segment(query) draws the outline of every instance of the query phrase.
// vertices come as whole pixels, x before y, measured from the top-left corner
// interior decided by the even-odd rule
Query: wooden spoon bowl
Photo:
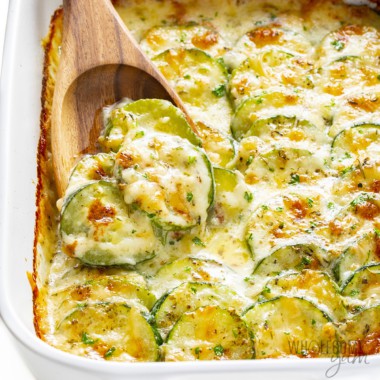
[[[101,108],[125,97],[135,100],[145,98],[157,98],[170,100],[184,111],[191,123],[181,100],[162,75],[142,52],[120,18],[109,0],[64,0],[63,5],[64,16],[62,50],[55,88],[52,111],[52,151],[54,172],[58,195],[62,196],[66,188],[71,170],[80,156],[85,153],[96,153],[97,142],[102,126]]]

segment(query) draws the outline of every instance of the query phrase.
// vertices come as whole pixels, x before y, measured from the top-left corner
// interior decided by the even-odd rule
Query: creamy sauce
[[[185,225],[184,217],[170,211],[169,205],[179,200],[174,196],[179,184],[184,187],[188,198],[200,200],[188,210],[190,220],[197,219],[198,223],[189,223],[192,228],[166,232],[165,242],[148,230],[149,250],[154,251],[154,257],[140,263],[133,269],[143,276],[152,293],[158,298],[173,288],[173,282],[165,283],[156,273],[167,264],[186,257],[211,260],[223,265],[227,273],[220,282],[234,290],[244,300],[246,308],[258,300],[269,277],[254,274],[261,261],[284,247],[298,245],[315,245],[322,249],[315,255],[321,266],[312,269],[324,270],[331,275],[336,260],[362,237],[380,229],[380,204],[374,182],[380,158],[378,140],[368,145],[375,169],[365,178],[359,177],[367,152],[344,146],[351,156],[348,163],[331,161],[331,147],[338,132],[355,124],[380,122],[378,74],[380,70],[379,62],[359,63],[354,59],[351,66],[346,66],[348,56],[378,56],[380,45],[376,28],[380,28],[380,17],[367,8],[358,8],[335,1],[221,1],[214,0],[186,2],[125,0],[118,2],[117,11],[151,58],[169,48],[194,48],[199,42],[197,35],[212,30],[221,36],[215,49],[204,49],[214,58],[223,58],[230,79],[223,90],[230,94],[213,93],[222,100],[214,107],[200,106],[189,100],[189,112],[195,120],[213,128],[236,147],[236,156],[221,166],[218,156],[220,147],[209,144],[203,146],[213,164],[233,171],[232,189],[218,183],[212,209],[208,209],[207,195],[211,180],[204,166],[199,166],[196,173],[183,175],[186,164],[165,170],[164,166],[155,166],[153,154],[160,151],[160,158],[181,162],[191,155],[192,145],[187,141],[183,142],[181,153],[173,158],[171,151],[184,139],[156,134],[156,144],[165,146],[166,151],[157,149],[154,153],[145,137],[135,139],[128,134],[123,143],[130,155],[136,154],[146,167],[148,174],[160,179],[150,183],[132,168],[122,168],[124,199],[127,204],[139,203],[143,211],[150,213],[159,208],[167,223]],[[91,356],[88,352],[71,346],[56,332],[57,326],[66,316],[67,310],[60,305],[61,298],[54,295],[74,284],[81,284],[105,274],[129,274],[131,269],[118,268],[98,269],[85,266],[78,260],[59,251],[53,256],[48,285],[47,313],[50,324],[46,339],[52,344],[80,355]],[[363,305],[367,302],[338,295],[339,311],[334,310],[333,296],[324,295],[323,286],[332,294],[331,285],[321,274],[313,291],[294,285],[278,293],[309,298],[337,323],[349,318],[352,307],[346,312],[342,304]],[[205,81],[194,70],[180,78],[168,77],[185,93],[191,93],[192,81]],[[175,25],[199,24],[206,28],[181,37],[169,27]],[[352,24],[369,27],[366,33],[347,31],[325,37],[328,33]],[[154,38],[144,39],[151,28],[163,26],[162,35],[155,30]],[[285,127],[276,130],[277,116],[287,117]],[[72,181],[66,195],[78,189],[84,183]],[[256,28],[264,28],[261,36],[246,34]],[[194,180],[198,176],[209,180],[194,187]],[[165,185],[168,205],[158,190]],[[339,75],[352,68],[356,70],[342,79]],[[85,235],[79,242],[80,249],[86,249]],[[236,128],[235,139],[229,128],[230,122]],[[244,109],[247,99],[254,99],[248,109]],[[67,244],[74,244],[75,237],[68,237]],[[279,356],[269,352],[259,357]],[[140,215],[141,224],[150,222]],[[206,86],[196,88],[204,94]],[[111,108],[105,115],[106,121],[112,112]],[[283,36],[274,42],[265,40]],[[284,55],[280,62],[276,61],[280,53]],[[204,99],[215,99],[209,93]],[[371,193],[362,197],[362,191]],[[262,125],[255,122],[266,120]]]

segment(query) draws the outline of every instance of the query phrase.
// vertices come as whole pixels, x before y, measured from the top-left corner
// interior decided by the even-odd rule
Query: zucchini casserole
[[[60,350],[98,360],[121,361],[172,361],[354,356],[380,353],[380,18],[373,4],[358,6],[338,0],[119,0],[112,3],[145,52],[177,91],[196,125],[192,129],[181,111],[167,101],[158,99],[124,100],[104,107],[104,125],[97,154],[79,157],[62,200],[57,197],[52,172],[50,141],[50,116],[62,34],[62,9],[55,11],[44,45],[45,58],[38,168],[39,176],[33,278],[35,325],[38,336]]]

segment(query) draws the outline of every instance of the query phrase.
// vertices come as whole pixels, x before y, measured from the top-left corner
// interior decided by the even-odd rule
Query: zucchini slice
[[[354,56],[344,56],[326,65],[324,65],[318,68],[319,77],[315,84],[325,93],[335,96],[339,96],[344,94],[354,87],[362,89],[377,85],[379,82],[378,77],[378,70],[377,66],[368,64],[368,62],[362,57],[356,55]]]
[[[303,191],[301,192],[291,192],[287,195],[281,195],[273,198],[265,204],[261,204],[251,216],[248,222],[246,233],[246,239],[256,262],[258,262],[265,257],[278,248],[284,246],[313,243],[318,245],[322,243],[319,231],[325,227],[325,200],[320,193],[309,191]],[[294,176],[291,184],[296,184],[298,178]]]
[[[370,232],[373,232],[373,225],[379,219],[380,213],[380,194],[362,192],[353,199],[329,222],[328,227],[329,239],[331,244],[336,244],[344,248],[354,244],[358,237]]]
[[[309,143],[316,144],[318,147],[330,141],[320,127],[306,119],[302,119],[294,115],[288,116],[279,114],[279,115],[259,119],[254,122],[246,133],[244,137],[254,136],[258,137],[266,143],[268,144],[279,141],[284,142],[288,144],[301,145],[305,146],[305,143]]]
[[[254,356],[253,344],[250,332],[244,322],[232,311],[223,309],[215,305],[198,308],[194,311],[183,314],[171,331],[167,339],[167,343],[163,345],[163,353],[165,361],[182,361],[205,360],[235,360],[252,359]]]
[[[328,134],[333,138],[348,127],[355,126],[372,125],[376,128],[379,119],[378,116],[380,112],[380,91],[379,86],[372,88],[367,88],[362,91],[354,91],[343,97],[338,101],[336,102],[332,124],[329,130]]]
[[[347,323],[341,327],[341,329],[345,344],[344,349],[347,351],[343,352],[346,356],[359,356],[377,354],[380,352],[379,340],[380,330],[380,304],[363,310],[351,319],[347,321]]]
[[[355,55],[362,57],[367,61],[372,63],[377,64],[376,57],[380,55],[380,34],[376,28],[368,26],[358,25],[345,25],[339,29],[328,34],[322,41],[317,50],[320,62],[325,64],[343,57]]]
[[[62,239],[62,248],[65,253],[91,265],[117,265],[124,264],[133,265],[151,258],[155,255],[154,251],[156,242],[149,218],[139,212],[129,213],[119,188],[114,184],[103,180],[86,185],[68,197],[61,212],[60,225],[60,231]]]
[[[358,269],[368,264],[380,263],[380,242],[376,232],[369,232],[365,234],[353,244],[345,250],[341,256],[336,261],[333,270],[335,277],[339,282],[341,284],[345,283],[348,278]]]
[[[297,115],[301,110],[299,107],[302,103],[300,95],[293,92],[275,90],[259,94],[245,100],[236,110],[231,123],[231,130],[234,137],[239,141],[245,135],[255,121],[261,118],[265,118],[280,114],[289,115]]]
[[[248,187],[244,182],[243,178],[240,172],[221,168],[214,168],[214,173],[216,188],[215,205],[212,213],[210,216],[210,223],[214,226],[221,226],[227,220],[232,220],[237,217],[239,213],[246,209],[249,204],[253,201],[253,195]]]
[[[155,27],[149,30],[142,41],[140,42],[140,46],[147,55],[152,58],[157,55],[169,49],[186,48],[186,49],[195,48],[202,50],[214,57],[218,57],[224,54],[227,50],[226,45],[219,33],[213,29],[198,25],[186,25],[182,26],[174,25],[169,26],[161,26]]]
[[[330,356],[334,353],[330,352],[331,346],[321,349],[321,342],[330,342],[336,340],[336,331],[329,318],[326,314],[309,301],[305,299],[297,297],[289,297],[281,296],[270,300],[255,304],[245,312],[243,318],[254,333],[256,358],[280,357],[290,355],[302,357],[317,357]]]
[[[263,276],[276,276],[284,272],[292,270],[301,271],[305,269],[322,269],[324,266],[319,257],[321,256],[319,252],[322,249],[313,244],[297,244],[295,245],[289,245],[277,249],[258,263],[253,273],[254,275]]]
[[[367,307],[372,305],[379,304],[380,296],[380,264],[372,264],[360,268],[351,275],[347,280],[342,290],[342,295],[355,299],[359,300],[364,301]]]
[[[197,130],[199,135],[202,140],[202,145],[210,160],[213,164],[219,166],[223,167],[227,167],[232,162],[236,155],[236,148],[234,140],[228,135],[223,133],[216,129],[210,127],[198,121],[197,126]]]
[[[67,316],[59,325],[56,330],[55,336],[67,350],[78,355],[107,360],[120,361],[155,361],[159,359],[158,341],[159,337],[154,331],[152,327],[138,309],[134,308],[122,303],[110,303],[98,303],[90,305],[85,304],[78,307]]]
[[[268,25],[256,28],[246,33],[236,44],[232,51],[234,54],[235,59],[233,61],[228,58],[228,53],[225,61],[230,62],[230,66],[235,68],[247,58],[254,56],[264,51],[271,50],[276,50],[280,52],[286,52],[290,54],[299,54],[306,55],[312,53],[312,47],[309,41],[301,34],[290,29],[283,29],[273,25]]]
[[[310,183],[326,176],[325,157],[320,151],[314,152],[304,149],[293,148],[284,146],[282,147],[260,153],[256,155],[250,155],[249,163],[245,173],[246,181],[251,184],[262,183],[274,185],[277,187],[286,187],[296,181],[299,183]]]
[[[320,309],[325,310],[327,314],[337,320],[342,320],[346,317],[347,313],[339,288],[327,273],[314,270],[306,269],[298,273],[290,273],[276,277],[268,281],[260,295],[259,299],[265,300],[271,299],[282,295],[304,297],[317,305]]]
[[[231,97],[236,107],[246,99],[252,97],[259,90],[263,91],[276,87],[285,87],[298,90],[311,89],[314,87],[313,71],[313,63],[302,57],[278,50],[266,51],[247,59],[238,67],[232,73],[229,83],[229,90]]]
[[[113,171],[115,163],[115,158],[114,154],[100,153],[95,155],[87,155],[82,158],[77,164],[74,168],[70,176],[68,186],[66,190],[66,196],[84,185],[89,183],[95,181],[101,180],[112,181],[113,175]]]
[[[185,282],[198,282],[221,283],[225,281],[230,275],[231,270],[222,264],[214,260],[189,257],[176,260],[161,267],[154,277],[153,282],[153,289],[161,294],[174,288]]]
[[[380,137],[380,124],[360,124],[344,130],[335,137],[332,144],[331,157],[333,167],[342,175],[352,171],[359,167],[364,178],[380,179],[379,171],[380,161],[380,151],[379,147]]]
[[[128,132],[134,136],[139,136],[151,132],[160,132],[182,137],[197,146],[201,146],[201,141],[191,128],[182,112],[168,101],[157,99],[142,99],[125,105],[121,107],[117,107],[112,110],[108,119],[104,133],[100,140],[100,142],[105,149],[118,152]]]
[[[149,290],[143,277],[138,276],[128,275],[118,275],[104,276],[97,279],[89,280],[80,284],[73,285],[59,292],[52,294],[56,302],[61,301],[60,309],[73,309],[76,304],[103,302],[125,302],[129,305],[132,305],[137,307],[142,306],[141,310],[150,310],[156,301],[154,294]]]
[[[152,311],[156,321],[156,325],[163,337],[167,334],[183,313],[194,310],[202,306],[215,305],[225,308],[234,309],[239,315],[247,304],[247,300],[228,287],[220,284],[216,284],[195,282],[191,282],[182,284],[158,300]]]
[[[136,206],[147,214],[154,224],[165,231],[189,229],[206,221],[208,210],[214,201],[214,182],[212,166],[206,154],[200,149],[181,137],[152,132],[146,136],[129,138],[129,133],[116,158],[116,163],[123,188],[124,199],[127,204]]]
[[[230,124],[232,112],[230,104],[226,94],[227,78],[227,73],[226,69],[222,63],[214,59],[204,52],[197,49],[170,49],[154,58],[153,62],[157,65],[162,74],[166,77],[183,101],[190,115],[195,122],[201,122],[206,125],[226,134],[230,133]]]

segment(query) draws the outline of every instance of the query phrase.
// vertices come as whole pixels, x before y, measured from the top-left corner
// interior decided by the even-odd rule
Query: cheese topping
[[[338,355],[330,350],[325,351],[315,342],[347,342],[354,352],[339,351],[343,356],[379,353],[380,317],[379,297],[380,231],[380,61],[380,17],[368,7],[358,7],[339,1],[222,1],[118,0],[116,9],[146,52],[182,98],[197,127],[193,132],[182,113],[167,101],[152,99],[120,102],[105,110],[105,127],[99,140],[101,148],[97,155],[83,157],[73,171],[68,188],[61,204],[59,245],[51,261],[46,300],[45,340],[65,351],[100,360],[137,361],[275,358],[287,356],[316,357]]]

